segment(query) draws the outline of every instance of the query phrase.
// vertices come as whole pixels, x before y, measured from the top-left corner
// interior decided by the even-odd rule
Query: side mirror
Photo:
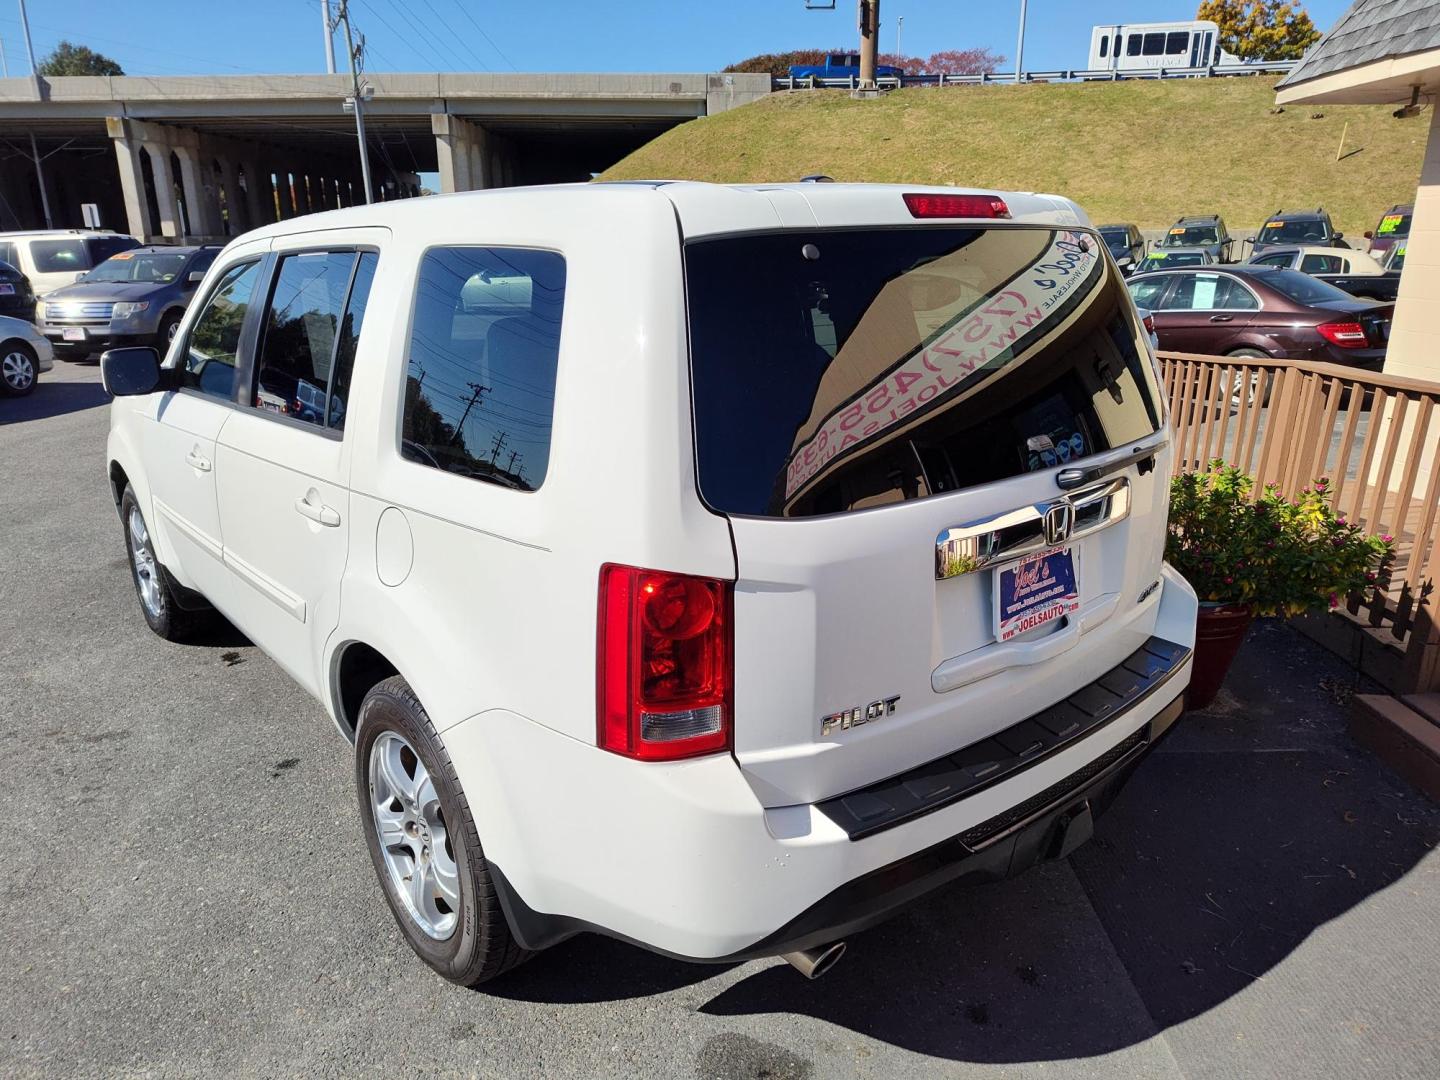
[[[112,396],[135,396],[149,394],[160,388],[162,377],[159,355],[155,349],[148,347],[129,347],[104,351],[101,360],[102,384]]]
[[[205,273],[204,271],[197,270],[195,271],[191,271],[187,276],[187,282],[190,284],[198,284],[204,279]]]
[[[1336,232],[1332,235],[1335,240],[1339,240],[1344,238],[1344,232]]]
[[[74,279],[75,282],[80,282],[84,280],[86,276],[86,272],[77,272]]]
[[[1368,240],[1373,239],[1374,233],[1370,230],[1365,230],[1363,234],[1363,238]]]

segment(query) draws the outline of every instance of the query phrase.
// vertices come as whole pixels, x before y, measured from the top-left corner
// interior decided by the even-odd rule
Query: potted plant
[[[1273,483],[1253,498],[1253,478],[1217,459],[1203,472],[1183,472],[1172,479],[1166,558],[1191,584],[1201,601],[1191,682],[1185,699],[1188,708],[1203,708],[1213,701],[1254,616],[1290,615],[1336,607],[1343,596],[1377,585],[1393,559],[1392,536],[1369,536],[1329,506],[1329,481],[1323,478],[1288,499]]]

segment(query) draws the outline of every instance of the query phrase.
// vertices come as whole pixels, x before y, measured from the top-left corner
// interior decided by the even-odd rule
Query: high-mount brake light
[[[968,194],[947,194],[905,193],[902,197],[912,216],[916,218],[1007,218],[1011,216],[1005,201],[997,196]]]
[[[1317,325],[1316,330],[1331,343],[1342,348],[1365,348],[1368,343],[1364,328],[1358,321],[1336,321]]]
[[[601,748],[643,761],[674,760],[723,751],[731,746],[733,667],[733,585],[728,581],[608,564],[600,568],[597,651],[597,742]]]

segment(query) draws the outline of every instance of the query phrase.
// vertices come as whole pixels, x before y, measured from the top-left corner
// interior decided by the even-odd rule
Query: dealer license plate
[[[71,341],[85,341],[87,336],[85,327],[67,327],[62,329],[62,336],[64,340]]]
[[[1043,551],[996,571],[996,640],[1003,643],[1035,628],[1060,619],[1079,609],[1078,581],[1074,549],[1066,547]]]
[[[14,285],[10,283],[0,283],[0,295],[14,295],[15,291]]]

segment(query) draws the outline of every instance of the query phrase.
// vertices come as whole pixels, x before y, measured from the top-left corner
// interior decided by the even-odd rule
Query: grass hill
[[[1324,205],[1340,230],[1358,239],[1390,204],[1414,199],[1427,135],[1428,117],[1396,121],[1386,106],[1290,106],[1274,115],[1274,78],[1240,78],[904,89],[867,101],[852,101],[844,91],[793,91],[672,129],[609,169],[601,179],[674,178],[729,182],[775,182],[821,172],[842,181],[933,183],[1055,192],[1076,199],[1096,221],[1134,221],[1143,228],[1162,228],[1183,213],[1219,212],[1236,235],[1256,229],[1276,208]],[[1348,120],[1343,159],[1335,159]]]

